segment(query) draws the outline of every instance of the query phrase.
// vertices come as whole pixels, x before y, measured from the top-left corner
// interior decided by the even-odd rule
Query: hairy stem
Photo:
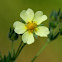
[[[49,39],[45,44],[39,51],[36,55],[32,60],[31,62],[34,62],[37,57],[39,56],[49,43]]]
[[[21,42],[16,52],[15,58],[16,57],[21,47],[23,42],[21,40]]]
[[[15,55],[15,60],[17,58],[24,47],[25,47],[26,43],[24,43],[18,51],[16,57]]]

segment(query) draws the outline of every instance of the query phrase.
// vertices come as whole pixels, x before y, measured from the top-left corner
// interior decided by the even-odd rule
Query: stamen
[[[31,32],[33,32],[37,26],[37,24],[32,22],[28,22],[26,28],[27,26],[27,30]]]

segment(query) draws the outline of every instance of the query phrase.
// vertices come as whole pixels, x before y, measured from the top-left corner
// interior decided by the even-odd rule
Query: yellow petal
[[[43,14],[43,12],[41,11],[37,11],[35,14],[35,16],[36,18],[42,16]]]
[[[22,35],[22,39],[24,43],[31,44],[34,42],[34,38],[33,34],[27,31],[28,32],[26,32]]]
[[[41,11],[37,11],[34,16],[34,20],[33,20],[36,24],[37,22],[37,26],[38,25],[47,19],[47,16],[42,14],[44,13]]]
[[[27,10],[23,10],[20,14],[20,17],[27,23],[33,20],[34,16],[34,13],[32,9],[28,8]]]
[[[47,37],[47,36],[49,33],[49,29],[47,27],[43,26],[39,26],[37,29],[37,31],[35,31],[35,34],[41,37]]]
[[[14,21],[13,28],[14,26],[14,31],[18,34],[23,34],[26,30],[25,26],[26,27],[23,23],[22,23],[18,21],[16,21],[15,23]]]

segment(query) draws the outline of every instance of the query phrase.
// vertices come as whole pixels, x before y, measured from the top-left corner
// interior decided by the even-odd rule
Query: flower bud
[[[50,18],[49,26],[50,34],[48,36],[50,40],[53,40],[57,38],[59,34],[59,29],[61,25],[60,19],[60,15],[61,13],[59,8],[59,11],[57,13],[54,11],[51,13]],[[61,31],[60,30],[60,32],[61,32]]]
[[[18,39],[18,34],[16,33],[15,32],[13,28],[10,28],[9,35],[9,39],[13,41]]]

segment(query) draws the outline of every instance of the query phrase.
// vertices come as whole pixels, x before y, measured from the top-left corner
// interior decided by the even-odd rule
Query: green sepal
[[[38,37],[34,32],[33,34],[36,39],[38,39]]]
[[[50,40],[54,40],[58,37],[59,33],[60,32],[56,33],[55,35],[52,33],[51,32],[48,36]]]
[[[59,29],[61,25],[60,22],[55,29],[50,29],[50,34],[48,36],[50,40],[53,40],[57,38],[59,34]]]
[[[56,21],[57,17],[57,15],[56,11],[52,11],[51,15],[50,16],[50,20],[53,21],[51,20]]]
[[[52,20],[49,24],[49,29],[53,28],[53,29],[57,27],[58,23],[59,22],[53,21]]]
[[[20,21],[25,24],[26,23],[22,18]]]
[[[50,16],[50,17],[49,21],[50,19],[49,24],[49,31],[52,27],[54,30],[57,26],[59,22],[58,16],[60,12],[60,10],[57,15],[56,11],[52,11],[51,15]]]

